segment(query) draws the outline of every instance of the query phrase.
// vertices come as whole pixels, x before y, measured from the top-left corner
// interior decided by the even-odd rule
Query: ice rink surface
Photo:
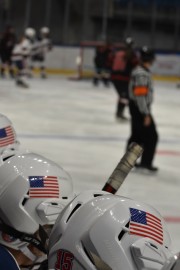
[[[45,80],[42,80],[36,77],[29,80],[30,88],[28,89],[17,88],[14,81],[6,79],[0,81],[0,113],[4,114],[12,121],[20,142],[21,142],[21,149],[28,149],[34,152],[42,155],[54,161],[63,167],[71,176],[73,180],[76,193],[86,189],[101,189],[123,155],[125,150],[127,140],[130,134],[130,122],[117,122],[115,118],[115,113],[117,97],[116,93],[113,87],[105,88],[102,84],[95,88],[90,81],[71,81],[64,77],[54,77],[52,76]],[[136,199],[150,204],[156,208],[165,217],[172,239],[174,251],[180,251],[180,89],[176,88],[176,84],[168,82],[155,82],[155,89],[153,109],[153,114],[156,122],[159,135],[159,142],[156,157],[154,162],[159,168],[159,172],[155,175],[146,175],[138,174],[132,171],[128,176],[118,194]],[[128,109],[125,114],[128,116]]]

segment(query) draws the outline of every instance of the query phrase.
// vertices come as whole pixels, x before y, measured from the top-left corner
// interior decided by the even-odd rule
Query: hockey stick
[[[129,147],[127,151],[122,158],[116,167],[113,172],[104,186],[102,190],[105,191],[115,194],[123,183],[125,179],[131,170],[134,166],[137,159],[142,155],[143,149],[141,146],[136,143],[132,143]]]

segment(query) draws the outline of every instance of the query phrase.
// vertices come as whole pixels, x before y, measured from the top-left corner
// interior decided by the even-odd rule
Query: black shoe
[[[9,73],[10,76],[13,80],[15,77],[14,70],[10,70]]]
[[[47,74],[43,73],[42,72],[41,77],[42,79],[46,79],[47,78]]]
[[[96,78],[93,78],[93,84],[96,88],[98,86],[99,82],[100,81]]]
[[[16,83],[17,86],[20,87],[25,88],[29,88],[29,85],[23,81],[21,80],[17,80]]]
[[[150,166],[149,166],[145,168],[151,172],[157,172],[158,171],[158,167]]]
[[[119,121],[128,121],[129,119],[123,115],[118,115],[117,117],[116,115],[116,120]]]
[[[147,170],[149,172],[157,172],[158,171],[158,167],[151,166],[147,166],[137,163],[133,166],[136,168],[142,170]]]
[[[103,79],[104,86],[108,88],[110,86],[109,81],[109,80],[105,78],[106,79]]]
[[[140,168],[141,166],[141,164],[139,163],[135,163],[134,167],[136,168]]]

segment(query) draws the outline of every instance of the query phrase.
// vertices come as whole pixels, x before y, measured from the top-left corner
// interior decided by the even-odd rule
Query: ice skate
[[[136,163],[133,171],[139,173],[149,175],[153,175],[157,173],[159,169],[157,169],[159,168],[154,166],[150,165],[152,166],[147,166],[137,163],[137,165]]]
[[[41,77],[42,79],[46,79],[47,78],[47,74],[45,73],[41,73]]]
[[[125,116],[122,114],[120,115],[116,115],[116,118],[117,122],[126,122],[130,120]]]
[[[25,82],[21,80],[17,80],[16,83],[17,86],[23,88],[29,88],[29,85]]]

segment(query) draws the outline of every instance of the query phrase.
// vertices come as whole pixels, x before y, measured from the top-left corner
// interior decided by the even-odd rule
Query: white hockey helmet
[[[178,253],[174,255],[169,259],[168,259],[164,265],[164,267],[160,270],[180,270],[180,253]]]
[[[44,252],[42,245],[42,240],[39,244],[33,237],[34,233],[45,224],[54,224],[57,217],[67,203],[74,197],[72,181],[69,175],[60,166],[48,159],[47,159],[40,155],[33,153],[27,153],[23,154],[18,154],[8,159],[1,165],[0,174],[0,243],[11,248],[21,250],[29,244],[29,242],[33,244],[42,251]]]
[[[87,198],[84,202],[80,199],[82,195],[78,196],[62,211],[55,224],[51,233],[49,243],[49,253],[48,257],[49,269],[62,269],[65,264],[67,269],[76,270],[93,270],[97,269],[102,270],[145,270],[161,269],[165,261],[172,255],[169,250],[170,238],[165,226],[164,220],[161,216],[155,209],[148,205],[135,201],[131,199],[110,194],[92,197],[88,201],[88,197],[85,192]]]
[[[1,155],[0,159],[1,159],[0,163],[2,163],[2,160],[8,157],[13,155],[18,151],[20,143],[17,140],[17,136],[14,128],[12,123],[5,115],[1,114],[0,115],[0,157]]]
[[[35,29],[34,29],[30,27],[29,27],[25,29],[25,36],[28,38],[33,39],[35,37],[36,33]]]
[[[50,33],[50,31],[48,27],[42,27],[40,30],[40,32],[43,36],[45,34],[46,35]]]

